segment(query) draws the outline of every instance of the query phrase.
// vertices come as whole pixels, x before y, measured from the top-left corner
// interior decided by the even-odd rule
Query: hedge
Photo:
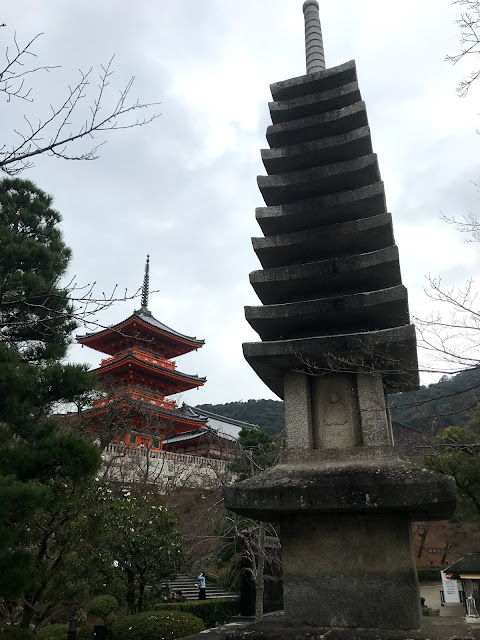
[[[426,568],[417,570],[418,578],[420,582],[426,581],[441,580],[441,576],[440,574],[441,568]]]
[[[42,628],[37,632],[35,636],[36,640],[66,640],[67,636],[68,628],[68,624],[52,624]]]
[[[105,620],[108,616],[118,608],[118,600],[114,596],[108,595],[99,595],[91,600],[86,606],[86,610],[90,613]]]
[[[19,626],[10,625],[6,625],[0,624],[0,640],[33,640],[33,634],[28,630]]]
[[[155,606],[155,610],[162,610],[183,612],[192,614],[201,619],[204,623],[206,628],[211,628],[225,623],[234,615],[239,614],[239,601],[235,598],[223,598],[213,599],[187,601],[180,603],[161,603]]]
[[[113,634],[116,640],[166,640],[173,640],[204,631],[205,627],[202,620],[188,613],[173,611],[160,611],[156,610],[130,615],[120,619],[114,628]]]

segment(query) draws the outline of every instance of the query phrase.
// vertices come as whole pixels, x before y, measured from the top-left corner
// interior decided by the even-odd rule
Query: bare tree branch
[[[71,145],[87,139],[94,140],[97,133],[145,126],[161,115],[155,112],[143,117],[135,117],[140,110],[149,110],[161,103],[143,103],[138,99],[130,100],[130,94],[135,78],[131,77],[124,87],[120,90],[114,106],[103,114],[102,110],[113,73],[113,55],[107,65],[101,65],[96,88],[92,91],[93,67],[85,72],[79,69],[80,79],[68,87],[65,98],[58,104],[50,106],[50,116],[33,122],[25,115],[24,119],[26,127],[22,130],[15,129],[16,142],[0,146],[0,170],[9,175],[16,175],[33,166],[33,159],[40,155],[48,155],[67,160],[93,160],[98,158],[98,150],[106,141],[98,142],[86,149],[81,149],[77,152],[71,151]],[[32,50],[34,43],[43,34],[39,33],[23,46],[19,45],[15,33],[13,52],[7,47],[5,53],[6,62],[0,72],[0,92],[9,103],[14,98],[33,103],[32,88],[25,83],[28,77],[42,71],[49,72],[59,67],[46,65],[29,65],[30,58],[37,58]],[[72,121],[83,101],[90,98],[90,116],[81,123],[75,124]],[[134,114],[133,120],[128,118]]]

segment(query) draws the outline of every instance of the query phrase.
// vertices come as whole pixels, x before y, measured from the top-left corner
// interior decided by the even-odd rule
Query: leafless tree
[[[480,55],[480,0],[453,0],[452,4],[459,4],[462,8],[460,18],[456,21],[460,31],[460,42],[461,48],[459,53],[446,56],[446,60],[455,64],[466,58],[475,57]],[[461,97],[465,97],[473,83],[480,78],[480,69],[476,69],[470,73],[467,77],[460,81],[457,91]]]
[[[98,158],[100,148],[106,141],[98,141],[97,136],[105,132],[143,126],[158,118],[160,114],[152,111],[160,103],[144,103],[130,96],[134,80],[134,76],[120,89],[111,108],[104,110],[113,72],[113,56],[106,65],[101,65],[96,79],[93,67],[85,71],[80,70],[78,79],[67,87],[64,97],[58,103],[49,105],[48,114],[41,117],[23,116],[24,128],[14,129],[14,141],[0,145],[0,170],[12,177],[33,166],[36,156],[47,155],[68,160],[93,160]],[[0,70],[0,94],[7,103],[33,102],[33,88],[29,81],[36,74],[53,72],[59,65],[52,66],[36,62],[35,43],[43,34],[39,33],[24,44],[20,44],[15,33],[13,37],[13,44],[5,47],[5,61]],[[75,143],[88,141],[89,146],[74,150]],[[137,117],[140,111],[146,111],[145,117]],[[87,102],[88,110],[80,111]]]

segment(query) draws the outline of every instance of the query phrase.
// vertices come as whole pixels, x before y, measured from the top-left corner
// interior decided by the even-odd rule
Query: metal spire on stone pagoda
[[[305,25],[305,38],[306,68],[307,74],[314,73],[325,70],[325,59],[321,25],[319,15],[319,5],[317,0],[306,0],[303,5],[303,9]]]
[[[146,261],[144,278],[143,282],[141,300],[141,311],[148,311],[149,289],[149,255],[148,253]]]

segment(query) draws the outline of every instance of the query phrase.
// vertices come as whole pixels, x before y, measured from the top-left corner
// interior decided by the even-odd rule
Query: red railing
[[[124,357],[129,353],[143,361],[172,370],[176,370],[176,362],[168,360],[159,355],[138,347],[133,347],[121,352],[112,357],[101,360],[100,366],[108,365]]]
[[[94,407],[102,407],[119,400],[124,396],[128,396],[135,400],[143,401],[152,405],[158,407],[173,411],[176,407],[176,404],[175,400],[166,399],[147,390],[131,388],[132,389],[125,389],[121,392],[114,394],[114,396],[109,398],[100,400],[94,403]]]
[[[176,407],[176,403],[174,400],[170,400],[163,398],[145,390],[139,390],[133,389],[128,391],[128,393],[133,399],[140,400],[147,402],[155,406],[161,407],[170,410],[174,410]]]

